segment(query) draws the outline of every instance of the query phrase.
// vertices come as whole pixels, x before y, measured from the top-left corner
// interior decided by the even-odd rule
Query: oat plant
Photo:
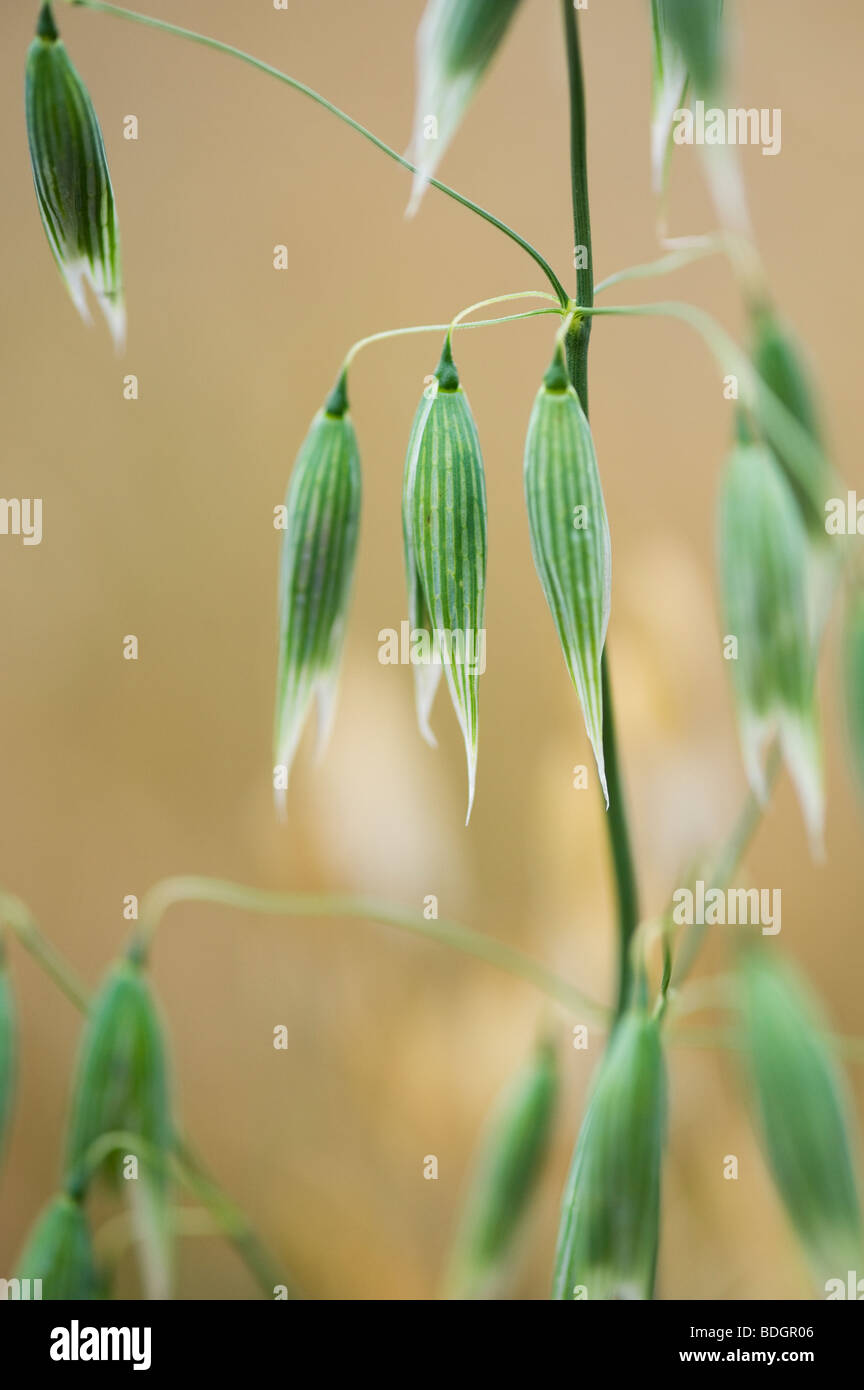
[[[567,1127],[574,1144],[548,1286],[555,1300],[655,1298],[662,1219],[670,1051],[690,1038],[691,976],[709,921],[679,922],[670,901],[642,914],[613,700],[609,635],[614,633],[611,535],[603,498],[604,459],[595,448],[588,409],[589,349],[595,317],[666,316],[697,334],[738,392],[717,509],[719,607],[734,654],[732,690],[749,793],[738,820],[698,873],[714,905],[729,888],[783,766],[795,785],[814,853],[823,852],[824,810],[818,675],[829,609],[842,596],[847,727],[859,770],[864,770],[864,587],[846,545],[824,523],[836,484],[807,362],[776,306],[752,231],[735,146],[705,146],[699,153],[719,225],[710,235],[669,236],[675,119],[687,99],[724,102],[729,89],[728,6],[716,0],[646,0],[642,24],[654,107],[644,115],[661,253],[595,283],[586,151],[588,131],[579,16],[571,0],[560,1],[561,53],[567,76],[575,276],[561,275],[521,233],[438,178],[438,170],[505,42],[518,43],[519,0],[428,0],[417,28],[414,133],[406,156],[297,78],[220,40],[97,0],[70,0],[70,7],[141,25],[244,63],[317,104],[412,175],[410,211],[423,216],[431,191],[446,196],[522,250],[536,282],[444,315],[442,321],[373,332],[332,362],[286,489],[280,572],[273,784],[278,806],[291,815],[290,772],[314,698],[321,740],[332,717],[361,522],[361,451],[350,413],[351,367],[359,352],[428,333],[434,343],[404,461],[402,521],[418,730],[430,742],[445,689],[466,746],[468,815],[483,786],[479,744],[489,532],[482,441],[458,366],[460,334],[546,315],[550,334],[525,404],[524,489],[527,531],[554,641],[591,749],[615,892],[616,997],[600,1005],[545,965],[469,928],[360,895],[282,893],[192,876],[161,881],[144,898],[134,935],[92,1002],[19,899],[2,895],[0,920],[87,1018],[76,1065],[59,1184],[20,1255],[20,1277],[43,1277],[50,1298],[110,1297],[114,1271],[99,1232],[91,1233],[88,1196],[97,1184],[125,1201],[145,1295],[165,1298],[174,1288],[173,1241],[193,1228],[184,1190],[244,1256],[265,1297],[294,1297],[297,1287],[195,1158],[176,1114],[170,1048],[147,968],[160,923],[168,911],[192,901],[275,916],[369,920],[459,950],[516,975],[546,998],[538,1043],[486,1123],[441,1291],[463,1300],[507,1296],[556,1124]],[[820,1292],[864,1256],[854,1131],[838,1056],[856,1043],[832,1038],[807,985],[759,930],[744,932],[723,981],[701,980],[730,1016],[711,1041],[737,1050],[765,1162]],[[90,98],[46,3],[26,63],[26,114],[39,214],[61,276],[83,314],[89,285],[120,344],[124,322],[116,214],[102,135]],[[746,315],[749,339],[741,346],[701,308],[678,301],[595,302],[613,287],[666,275],[708,254],[726,257]],[[581,1118],[559,1111],[560,1019],[569,1014],[608,1038]],[[9,1136],[15,1075],[16,1025],[8,963],[0,956],[0,1144]],[[74,23],[74,46],[86,54],[87,25]],[[552,3],[536,19],[552,23]]]

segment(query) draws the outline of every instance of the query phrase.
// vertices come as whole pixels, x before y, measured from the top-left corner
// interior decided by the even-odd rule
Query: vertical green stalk
[[[619,942],[618,983],[616,1002],[616,1018],[620,1017],[629,1002],[632,978],[631,942],[639,920],[638,888],[631,846],[621,768],[619,762],[608,658],[608,652],[604,651],[602,663],[603,717],[603,739],[606,774],[610,800],[606,818],[617,897]]]
[[[566,41],[570,116],[571,182],[573,215],[574,255],[576,259],[576,302],[581,306],[594,307],[593,254],[588,189],[584,82],[578,25],[572,0],[562,0]],[[574,318],[567,336],[566,347],[568,370],[586,415],[588,410],[587,357],[592,318]],[[584,267],[580,252],[583,247],[586,253]]]
[[[630,945],[639,919],[638,892],[616,738],[607,644],[602,661],[603,711],[603,744],[609,799],[606,821],[617,897],[619,966],[616,1017],[620,1017],[629,1001],[632,971]],[[577,19],[572,0],[562,0],[567,57],[570,110],[571,167],[574,243],[577,250],[577,304],[592,309],[594,300],[593,261],[587,169],[584,81]],[[587,358],[592,316],[574,318],[566,338],[567,370],[586,414],[588,410]],[[585,247],[585,266],[580,265],[579,247]]]

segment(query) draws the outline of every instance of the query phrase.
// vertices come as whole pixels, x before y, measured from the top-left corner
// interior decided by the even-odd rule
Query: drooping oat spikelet
[[[87,1022],[76,1070],[66,1148],[66,1178],[71,1190],[83,1190],[93,1175],[89,1167],[91,1146],[104,1134],[123,1131],[144,1141],[138,1167],[155,1186],[163,1187],[167,1181],[166,1159],[172,1140],[172,1127],[168,1063],[162,1025],[143,968],[125,959],[113,967],[95,999]],[[112,1153],[100,1165],[109,1177],[119,1175],[121,1156]]]
[[[475,1166],[471,1187],[454,1248],[447,1290],[449,1299],[479,1299],[493,1297],[499,1285],[546,1158],[558,1093],[558,1071],[554,1048],[545,1038],[502,1094],[485,1133]]]
[[[831,494],[834,484],[831,470],[824,452],[822,433],[811,380],[791,331],[767,308],[757,314],[753,355],[754,366],[764,382],[797,422],[814,446],[813,457],[805,464],[799,456],[779,447],[777,441],[773,441],[774,451],[783,468],[801,510],[808,532],[814,541],[825,542],[825,502]],[[770,425],[763,421],[763,430],[771,438]]]
[[[575,390],[569,382],[563,356],[558,351],[534,403],[525,446],[524,482],[534,563],[558,632],[569,673],[579,696],[604,795],[608,804],[604,758],[601,660],[608,626],[611,602],[611,546],[608,522],[590,427]]]
[[[756,397],[756,411],[761,432],[770,445],[785,474],[803,518],[808,537],[807,580],[811,632],[814,650],[818,649],[835,595],[842,552],[826,531],[826,503],[837,490],[837,481],[825,450],[812,381],[799,347],[788,327],[779,320],[770,308],[764,307],[756,313],[753,362],[761,380]],[[788,426],[779,434],[775,415],[768,410],[764,392],[765,387],[787,411],[799,433],[790,433]]]
[[[655,32],[659,28],[666,46],[677,50],[697,96],[710,100],[718,95],[722,81],[724,61],[724,51],[722,19],[723,0],[656,0],[654,6]]]
[[[598,1072],[575,1149],[563,1201],[552,1297],[563,1300],[649,1299],[652,1295],[658,1246],[662,1155],[665,1140],[666,1078],[658,1023],[643,1012],[625,1014],[616,1028]]]
[[[289,772],[313,696],[317,696],[319,749],[325,744],[331,719],[353,577],[361,502],[360,460],[343,378],[315,417],[295,462],[286,497],[286,526],[283,535],[279,587],[280,605],[278,670],[274,739],[276,763]],[[284,784],[276,788],[277,805],[284,810]]]
[[[88,283],[99,302],[118,350],[124,343],[125,321],[117,221],[113,194],[99,122],[87,91],[58,36],[49,4],[42,6],[36,36],[29,50],[26,71],[26,116],[32,168],[40,214],[52,252],[75,305],[85,322],[91,321],[84,288]]]
[[[422,736],[434,748],[437,743],[429,721],[442,672],[442,662],[434,658],[434,624],[428,608],[414,550],[412,516],[414,493],[414,482],[419,442],[428,414],[428,391],[437,391],[437,382],[425,392],[416,412],[405,460],[402,500],[403,545],[408,596],[410,630],[412,635],[412,667],[418,725]]]
[[[669,157],[672,148],[675,112],[684,106],[688,82],[687,69],[680,48],[672,41],[664,21],[662,0],[652,0],[652,20],[653,42],[651,148],[652,185],[655,194],[662,195],[667,184]]]
[[[750,949],[742,952],[739,973],[747,1052],[763,1149],[781,1198],[819,1283],[830,1278],[842,1278],[845,1286],[848,1270],[861,1270],[864,1251],[861,1215],[849,1134],[849,1111],[841,1074],[827,1042],[823,1024],[804,983],[782,962],[776,961],[766,949]]]
[[[441,662],[465,743],[469,782],[467,821],[473,804],[476,777],[479,679],[485,660],[485,633],[484,624],[487,546],[485,479],[477,431],[454,364],[448,335],[433,382],[426,389],[415,419],[406,465],[403,501],[406,559],[415,565],[425,611],[416,597],[415,580],[409,571],[409,599],[422,622],[430,622],[434,649],[430,657]],[[422,726],[428,710],[429,677],[422,677],[427,683],[417,697]]]
[[[476,87],[493,56],[516,10],[519,0],[428,0],[417,34],[417,86],[413,132],[409,155],[416,168],[408,215],[416,211],[425,189],[458,125]]]
[[[727,465],[721,497],[719,538],[720,579],[728,636],[737,640],[737,654],[730,660],[745,769],[753,791],[763,802],[767,795],[763,759],[767,744],[776,735],[796,787],[813,848],[818,853],[821,846],[823,811],[820,740],[816,700],[814,651],[809,625],[807,581],[807,539],[801,516],[783,472],[770,451],[761,445],[736,447]]]
[[[96,1265],[87,1218],[80,1202],[64,1193],[54,1198],[36,1221],[19,1258],[15,1277],[20,1280],[41,1280],[41,1298],[48,1300],[94,1300],[104,1298],[104,1285]]]
[[[2,1161],[12,1116],[15,1085],[17,1038],[17,1029],[15,1005],[2,936],[0,936],[0,1161]]]

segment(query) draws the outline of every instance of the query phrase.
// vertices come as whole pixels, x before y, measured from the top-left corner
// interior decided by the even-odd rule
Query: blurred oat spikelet
[[[688,75],[684,58],[677,44],[673,42],[664,19],[662,0],[651,0],[653,45],[652,90],[652,113],[650,137],[652,184],[655,195],[663,196],[668,179],[669,160],[673,145],[674,113],[684,105],[688,84]]]
[[[437,677],[419,669],[425,659],[441,663],[464,740],[468,772],[468,802],[466,822],[470,819],[476,783],[479,678],[485,659],[485,603],[487,547],[487,511],[483,463],[475,424],[454,364],[448,334],[435,375],[425,389],[414,422],[405,466],[403,496],[403,520],[409,603],[420,632],[426,634],[425,651],[418,647],[412,652],[420,727],[428,738],[428,716]]]
[[[168,1060],[161,1021],[143,967],[125,959],[112,968],[93,1003],[87,1022],[75,1075],[66,1147],[66,1180],[71,1190],[85,1190],[93,1175],[90,1166],[92,1145],[107,1133],[124,1132],[142,1139],[145,1147],[139,1157],[139,1167],[153,1189],[164,1190],[167,1185],[167,1159],[173,1140]],[[107,1155],[98,1167],[110,1178],[118,1180],[123,1155]]]
[[[58,36],[49,3],[40,12],[36,36],[28,52],[25,87],[27,127],[32,168],[40,214],[53,255],[76,308],[85,322],[91,322],[84,287],[88,283],[97,299],[119,351],[125,340],[125,320],[118,231],[113,191],[99,122],[87,91]]]
[[[773,960],[766,949],[753,948],[743,951],[739,966],[740,996],[750,1070],[762,1144],[773,1178],[818,1282],[846,1277],[848,1270],[860,1269],[864,1253],[861,1215],[848,1128],[848,1109],[841,1074],[826,1040],[822,1022],[805,985],[785,963]]]
[[[767,745],[776,735],[796,788],[814,852],[821,853],[824,808],[813,644],[810,631],[807,577],[808,545],[802,518],[787,482],[772,453],[765,446],[749,444],[736,447],[727,464],[721,495],[719,535],[720,583],[728,635],[737,639],[737,658],[731,662],[744,764],[751,788],[763,803],[767,797],[764,758]]]
[[[652,128],[652,159],[654,182],[660,197],[658,230],[665,241],[665,199],[669,158],[673,140],[676,109],[686,107],[690,95],[710,106],[725,105],[724,89],[726,60],[722,0],[652,0],[654,46]],[[752,243],[752,228],[746,194],[734,146],[724,143],[701,146],[712,199],[721,225],[732,239],[729,244],[741,275],[760,284],[761,271]],[[676,104],[676,87],[683,74],[686,84],[678,89],[680,97]]]
[[[662,45],[668,68],[671,53],[678,53],[678,63],[688,77],[697,95],[708,100],[717,96],[722,85],[724,68],[723,0],[652,0],[652,14],[656,59],[656,46]]]
[[[821,428],[812,385],[799,348],[789,328],[781,322],[770,308],[763,307],[755,314],[753,360],[755,368],[766,385],[790,414],[813,446],[812,456],[805,464],[800,455],[773,442],[774,450],[796,498],[809,534],[816,542],[826,541],[825,518],[825,503],[834,486],[832,471],[825,455]],[[770,422],[760,421],[766,437],[771,438]]]
[[[826,524],[826,503],[837,490],[837,481],[827,455],[813,387],[802,353],[789,327],[765,304],[754,312],[753,364],[762,383],[791,417],[791,431],[788,423],[782,437],[777,433],[776,421],[767,414],[762,388],[756,390],[756,413],[763,438],[769,441],[799,507],[809,541],[807,573],[811,633],[815,648],[819,645],[835,594],[843,551],[842,546],[828,535]]]
[[[632,1011],[620,1020],[601,1061],[576,1146],[563,1199],[552,1297],[561,1300],[631,1300],[652,1298],[659,1238],[661,1173],[666,1121],[666,1077],[658,1022],[641,1011]]]
[[[446,1286],[446,1297],[457,1300],[494,1298],[504,1278],[515,1242],[535,1191],[547,1154],[556,1109],[559,1085],[558,1068],[553,1044],[545,1038],[538,1043],[533,1054],[502,1093],[489,1122],[476,1159],[469,1193],[457,1235]]]
[[[519,0],[429,0],[418,28],[416,47],[417,86],[413,133],[408,155],[416,168],[408,210],[410,216],[417,210],[429,179],[434,173],[486,68],[491,60],[519,4]]]
[[[651,0],[652,37],[653,41],[651,145],[652,187],[661,200],[666,192],[676,110],[684,107],[689,87],[693,87],[697,96],[709,100],[718,93],[722,82],[723,62],[722,0]]]
[[[322,750],[330,730],[355,562],[361,502],[360,460],[343,375],[322,409],[315,416],[295,462],[286,496],[286,524],[282,541],[279,587],[279,645],[274,740],[275,761],[285,769],[286,782],[313,697],[318,697],[318,749]],[[285,787],[275,782],[277,808],[284,813]]]
[[[17,1026],[15,1005],[3,938],[0,933],[0,1163],[3,1158],[12,1118],[15,1084],[17,1041]]]
[[[19,1257],[15,1277],[20,1280],[42,1280],[42,1298],[48,1300],[95,1300],[105,1297],[105,1286],[96,1265],[87,1218],[80,1201],[64,1193],[54,1198],[37,1219]]]
[[[608,798],[603,747],[602,655],[609,623],[611,600],[611,541],[603,494],[590,427],[577,395],[569,381],[563,355],[559,349],[536,397],[525,445],[524,480],[533,558],[556,627],[570,675],[578,694],[607,806]]]
[[[860,790],[864,795],[864,586],[851,590],[847,597],[844,617],[843,670],[846,712],[846,724],[854,767]]]

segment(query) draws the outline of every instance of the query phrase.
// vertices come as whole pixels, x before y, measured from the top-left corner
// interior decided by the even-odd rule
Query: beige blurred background
[[[100,112],[119,207],[130,318],[128,353],[118,362],[103,328],[80,325],[52,265],[32,195],[22,106],[23,66],[37,5],[2,6],[2,341],[3,495],[44,497],[42,546],[0,538],[0,875],[92,985],[126,940],[121,900],[167,874],[195,871],[273,888],[361,890],[420,909],[427,893],[450,915],[554,965],[591,995],[609,997],[614,952],[602,814],[593,793],[572,790],[571,771],[589,752],[531,560],[521,492],[521,448],[531,402],[551,349],[548,319],[462,335],[457,355],[485,448],[489,495],[488,671],[483,681],[479,786],[472,826],[464,830],[465,773],[455,720],[445,697],[436,706],[437,753],[419,740],[407,668],[379,665],[377,633],[406,617],[399,519],[402,455],[418,394],[439,350],[434,337],[373,348],[356,363],[352,395],[366,474],[361,546],[334,739],[320,768],[304,740],[282,829],[274,822],[270,784],[277,536],[270,524],[296,450],[348,343],[379,328],[441,320],[480,297],[545,285],[519,249],[432,190],[415,222],[403,220],[410,178],[309,102],[232,60],[103,16],[57,7],[62,32]],[[424,1299],[434,1295],[478,1126],[499,1088],[526,1054],[545,1004],[526,984],[374,924],[259,919],[245,913],[190,905],[170,911],[158,941],[153,970],[172,1039],[183,1123],[219,1178],[314,1298]],[[645,912],[657,912],[693,854],[723,834],[744,794],[716,618],[713,568],[714,494],[733,419],[709,355],[683,325],[598,320],[592,341],[592,413],[616,557],[610,647]],[[735,7],[738,100],[782,110],[783,154],[742,153],[756,224],[774,289],[812,354],[838,466],[859,487],[862,157],[859,87],[864,19],[855,0],[768,0]],[[680,1049],[672,1057],[673,1097],[659,1292],[664,1298],[808,1297],[808,1280],[752,1141],[733,1058]],[[520,228],[566,276],[571,253],[564,73],[558,4],[527,0],[442,169],[443,177]],[[269,0],[141,0],[148,11],[236,43],[311,83],[402,149],[410,131],[417,0],[321,0],[276,12]],[[861,828],[840,733],[832,630],[824,684],[829,805],[827,863],[813,865],[786,781],[749,857],[743,881],[783,888],[783,945],[805,965],[840,1031],[861,1031]],[[596,1],[582,17],[588,81],[592,205],[597,277],[656,255],[648,163],[650,64],[647,3]],[[27,1226],[55,1186],[78,1017],[29,959],[12,948],[23,1022],[20,1088],[11,1153],[0,1183],[0,1274],[8,1274]],[[546,1296],[560,1191],[600,1038],[587,1055],[569,1048],[570,1018],[554,1012],[567,1084],[554,1153],[512,1293]],[[225,1244],[200,1237],[181,1248],[181,1296],[232,1299],[257,1296],[248,1272]],[[741,332],[738,300],[724,264],[712,261],[608,299],[693,298]],[[675,161],[672,226],[677,234],[707,230],[711,219],[692,149]],[[125,372],[139,375],[140,400],[121,399]],[[122,140],[122,118],[139,116],[139,142]],[[274,244],[288,244],[290,270],[272,269]],[[740,1156],[740,1181],[722,1180],[727,1153]],[[138,663],[121,659],[127,633],[140,637]],[[423,1180],[422,1159],[437,1154],[440,1180]],[[275,1025],[288,1026],[289,1050],[273,1050]]]

